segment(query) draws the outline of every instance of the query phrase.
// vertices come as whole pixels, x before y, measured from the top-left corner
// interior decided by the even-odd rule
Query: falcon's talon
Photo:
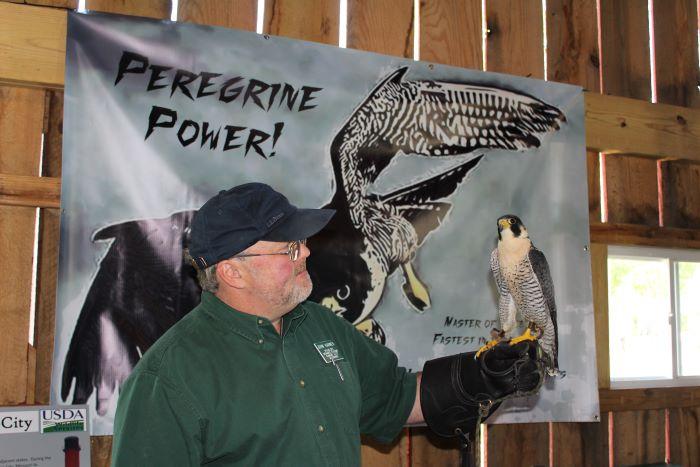
[[[527,328],[525,332],[522,335],[512,339],[511,339],[508,344],[512,346],[524,341],[536,341],[538,340],[538,336],[532,334],[530,328]]]
[[[478,358],[481,354],[497,345],[502,341],[499,340],[493,340],[488,342],[477,351],[474,358]]]

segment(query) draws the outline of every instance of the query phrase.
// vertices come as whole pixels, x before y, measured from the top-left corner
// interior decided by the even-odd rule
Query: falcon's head
[[[527,230],[520,218],[512,214],[508,214],[500,217],[497,222],[498,226],[498,237],[499,241],[512,239],[513,238],[524,239],[529,238]]]

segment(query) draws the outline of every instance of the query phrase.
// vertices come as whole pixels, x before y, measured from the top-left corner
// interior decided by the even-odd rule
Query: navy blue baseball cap
[[[268,185],[261,183],[247,183],[220,192],[205,203],[194,215],[191,226],[190,253],[200,270],[213,265],[220,261],[234,256],[261,240],[272,241],[291,241],[305,239],[319,232],[328,222],[336,211],[331,209],[300,209],[290,203],[286,197]]]

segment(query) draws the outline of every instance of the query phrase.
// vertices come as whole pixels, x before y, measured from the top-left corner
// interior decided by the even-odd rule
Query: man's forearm
[[[424,423],[424,419],[421,407],[420,401],[420,397],[421,389],[420,391],[422,376],[422,372],[417,373],[417,378],[416,393],[413,407],[408,418],[406,422],[407,425],[420,424]]]

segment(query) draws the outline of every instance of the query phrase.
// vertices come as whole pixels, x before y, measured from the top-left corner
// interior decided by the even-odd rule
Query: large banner
[[[315,286],[311,297],[396,352],[402,365],[418,372],[427,359],[476,349],[489,340],[493,328],[514,327],[513,335],[540,319],[549,324],[534,327],[558,364],[539,395],[512,401],[502,407],[493,422],[556,421],[593,421],[598,412],[591,290],[582,90],[578,87],[463,69],[220,28],[100,14],[69,13],[64,130],[61,237],[56,341],[52,389],[54,402],[90,404],[94,434],[110,434],[119,388],[143,353],[167,329],[200,301],[192,266],[182,260],[193,212],[214,193],[241,183],[259,181],[274,186],[301,207],[331,207],[338,211],[326,230],[307,242],[312,253],[307,265]],[[503,221],[501,229],[528,235],[541,254],[532,250],[522,285],[514,282],[502,265],[496,284],[490,257],[499,240],[498,218],[509,213],[518,217]],[[524,306],[533,281],[539,285],[539,302]]]

